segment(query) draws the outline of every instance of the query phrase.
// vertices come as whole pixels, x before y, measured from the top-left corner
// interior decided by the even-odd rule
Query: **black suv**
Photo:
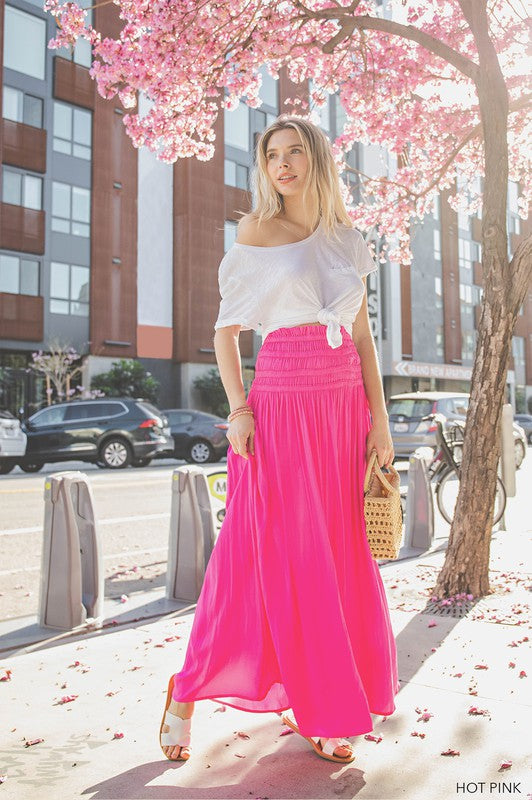
[[[25,472],[38,472],[46,462],[78,460],[89,462],[113,469],[125,468],[130,464],[135,467],[147,466],[156,453],[173,446],[167,419],[161,412],[147,401],[128,398],[106,398],[90,400],[74,400],[45,407],[24,421],[22,426],[27,436],[26,454],[16,461]]]

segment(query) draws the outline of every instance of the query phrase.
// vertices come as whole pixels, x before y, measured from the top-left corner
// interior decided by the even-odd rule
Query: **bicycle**
[[[428,475],[431,482],[435,481],[435,492],[438,509],[445,520],[451,525],[453,517],[459,490],[461,474],[461,465],[464,437],[464,423],[457,421],[450,422],[446,431],[444,427],[445,417],[438,413],[433,413],[421,418],[425,421],[433,421],[436,425],[436,450],[433,459],[428,468]],[[493,526],[497,524],[503,515],[505,510],[507,497],[503,482],[497,474]]]

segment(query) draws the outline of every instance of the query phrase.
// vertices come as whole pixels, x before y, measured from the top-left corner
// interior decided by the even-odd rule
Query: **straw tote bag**
[[[364,514],[366,525],[366,533],[371,552],[375,559],[397,559],[402,535],[403,513],[399,491],[400,476],[391,463],[385,476],[377,462],[377,451],[373,448],[367,465],[364,483]]]

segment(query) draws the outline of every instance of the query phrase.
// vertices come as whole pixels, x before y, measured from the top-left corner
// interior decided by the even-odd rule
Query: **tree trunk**
[[[490,546],[500,445],[501,414],[506,385],[506,372],[515,322],[530,280],[532,247],[530,238],[519,246],[510,264],[507,255],[507,214],[508,160],[507,130],[508,124],[508,95],[495,50],[489,34],[484,0],[460,0],[460,4],[473,32],[478,50],[480,71],[477,88],[484,138],[485,180],[483,196],[482,239],[482,258],[484,293],[473,368],[470,401],[466,419],[465,438],[462,461],[462,477],[444,565],[437,579],[433,592],[437,597],[448,597],[461,592],[468,592],[477,597],[490,593],[489,576]]]

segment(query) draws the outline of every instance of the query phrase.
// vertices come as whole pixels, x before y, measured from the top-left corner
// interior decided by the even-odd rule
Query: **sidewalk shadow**
[[[363,770],[353,764],[345,766],[320,759],[309,750],[298,753],[277,751],[258,759],[250,772],[243,769],[241,780],[235,779],[235,765],[220,768],[215,765],[216,748],[213,748],[211,763],[216,775],[217,785],[199,786],[202,779],[197,772],[180,786],[180,770],[187,768],[185,763],[178,766],[159,761],[142,764],[83,790],[81,797],[89,796],[91,800],[236,800],[254,798],[267,798],[274,800],[297,798],[308,800],[332,800],[355,797],[366,785]],[[167,785],[149,786],[151,782],[162,778],[166,773]],[[342,775],[336,778],[332,776],[342,769]],[[254,754],[250,753],[248,758],[253,758]],[[189,782],[196,786],[184,785]]]

